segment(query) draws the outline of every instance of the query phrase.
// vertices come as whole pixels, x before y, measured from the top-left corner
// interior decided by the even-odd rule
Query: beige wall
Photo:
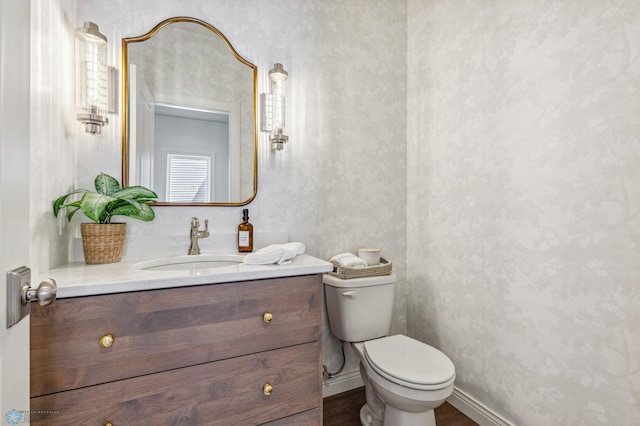
[[[409,333],[439,347],[452,358],[457,368],[457,386],[517,425],[637,425],[640,418],[640,66],[640,4],[636,1],[553,0],[485,1],[408,0],[408,275],[411,287],[408,302]]]
[[[57,222],[52,215],[52,203],[55,198],[73,189],[74,180],[77,175],[77,163],[74,145],[77,138],[74,99],[74,53],[74,31],[76,27],[77,0],[33,0],[31,10],[31,51],[24,54],[30,55],[31,76],[30,119],[30,189],[31,257],[30,266],[34,274],[66,261],[69,255],[69,235],[65,231],[66,225],[64,221]]]

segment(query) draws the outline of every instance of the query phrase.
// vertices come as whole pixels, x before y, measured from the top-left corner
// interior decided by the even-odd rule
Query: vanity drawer
[[[320,360],[320,342],[314,342],[271,351],[138,377],[86,388],[52,394],[31,399],[31,411],[45,413],[31,418],[31,425],[103,425],[109,423],[115,425],[258,425],[306,412],[302,424],[321,424],[320,412],[321,388],[318,367]],[[270,395],[264,395],[263,386],[268,383],[273,389]],[[273,424],[291,424],[277,422]]]
[[[305,276],[187,287],[56,300],[52,305],[44,307],[34,304],[31,315],[31,396],[37,396],[208,362],[319,340],[321,329],[321,275]],[[100,339],[108,334],[114,337],[110,347],[100,347]],[[268,312],[273,318],[267,323],[262,315]]]
[[[316,426],[322,424],[321,420],[322,416],[320,408],[315,408],[315,409],[281,419],[276,420],[271,422],[265,423],[261,426]]]

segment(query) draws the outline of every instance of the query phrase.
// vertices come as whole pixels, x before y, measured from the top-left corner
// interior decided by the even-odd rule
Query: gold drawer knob
[[[267,383],[263,385],[263,391],[264,395],[269,396],[270,396],[273,390],[273,386],[268,383]]]
[[[107,348],[111,347],[114,341],[114,337],[111,335],[109,334],[102,337],[99,342],[101,347],[106,348]]]
[[[263,315],[263,321],[266,323],[270,323],[273,319],[273,317],[272,313],[268,312],[265,312]]]
[[[104,426],[113,426],[112,423],[105,423]]]

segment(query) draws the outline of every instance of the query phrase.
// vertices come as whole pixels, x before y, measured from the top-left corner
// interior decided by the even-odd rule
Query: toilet
[[[359,412],[362,426],[436,426],[434,409],[444,403],[454,390],[455,368],[450,359],[440,351],[424,343],[401,334],[387,336],[390,327],[394,296],[395,275],[349,279],[345,280],[325,273],[324,279],[325,297],[331,331],[336,337],[345,342],[349,342],[360,360],[360,373],[365,385],[366,403]]]

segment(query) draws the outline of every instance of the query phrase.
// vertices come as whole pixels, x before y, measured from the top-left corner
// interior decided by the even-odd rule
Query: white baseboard
[[[343,372],[339,376],[329,379],[323,379],[323,397],[328,397],[360,387],[364,386],[359,369],[354,369],[354,370]]]
[[[447,401],[454,407],[481,426],[514,426],[513,424],[502,417],[472,397],[454,386],[454,391]]]

